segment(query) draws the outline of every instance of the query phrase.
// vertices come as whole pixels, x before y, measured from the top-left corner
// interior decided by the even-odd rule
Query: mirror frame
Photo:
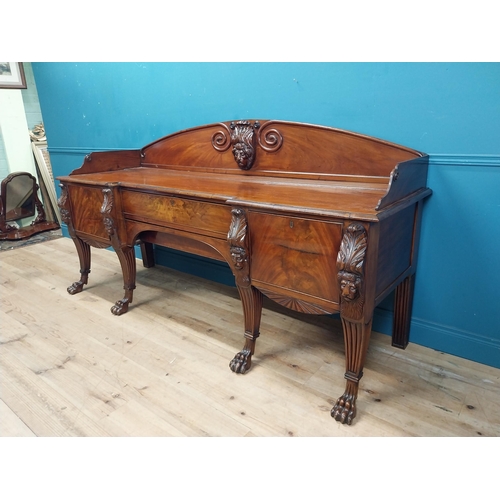
[[[59,224],[46,220],[45,213],[43,205],[38,196],[39,187],[37,183],[37,179],[31,174],[27,172],[14,172],[2,180],[0,187],[0,240],[14,240],[27,238],[40,232],[51,230],[59,228]],[[19,176],[25,176],[30,178],[33,183],[32,194],[34,211],[28,215],[20,214],[20,218],[14,219],[11,217],[7,218],[8,187],[9,183]],[[8,224],[8,222],[34,216],[36,213],[36,217],[29,226],[21,227],[14,225]]]
[[[31,217],[37,214],[36,213],[35,197],[33,194],[36,188],[36,180],[31,174],[21,172],[10,175],[2,182],[0,196],[2,200],[2,211],[4,215],[5,222],[9,222]],[[24,197],[19,201],[23,201],[22,206],[17,202],[15,207],[8,210],[8,201],[13,193],[10,189],[18,178],[20,179],[24,177],[28,179],[31,184],[31,190],[26,189],[26,193],[18,192]],[[30,209],[22,208],[29,203]]]

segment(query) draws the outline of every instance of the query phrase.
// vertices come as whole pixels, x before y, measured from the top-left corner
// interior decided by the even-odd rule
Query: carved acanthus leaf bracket
[[[245,211],[239,208],[232,208],[232,218],[230,227],[227,238],[230,246],[230,253],[235,268],[237,272],[235,275],[238,284],[245,287],[250,285],[249,270],[249,260],[248,245],[247,230],[248,226]]]
[[[260,122],[256,121],[253,124],[249,121],[239,121],[235,122],[231,122],[229,128],[223,123],[220,124],[222,129],[216,132],[212,137],[212,145],[218,151],[222,152],[227,151],[232,145],[232,152],[236,162],[241,170],[250,170],[255,163],[256,151],[256,145],[259,144],[261,148],[268,152],[275,152],[280,149],[283,142],[283,138],[280,132],[273,128],[267,127],[271,122],[266,123],[262,129]]]
[[[107,232],[110,237],[114,235],[115,231],[115,225],[113,220],[110,214],[113,207],[114,199],[113,190],[109,188],[104,188],[103,191],[104,199],[100,211],[103,219],[103,223]]]
[[[57,202],[63,222],[67,224],[67,225],[71,224],[71,217],[70,212],[67,206],[68,198],[68,191],[66,185],[60,183],[61,194]]]
[[[365,228],[361,224],[355,223],[351,223],[347,228],[344,233],[337,259],[337,266],[338,272],[337,277],[340,289],[341,313],[343,317],[355,320],[361,319],[363,313],[364,297],[364,266],[367,244],[367,236]]]

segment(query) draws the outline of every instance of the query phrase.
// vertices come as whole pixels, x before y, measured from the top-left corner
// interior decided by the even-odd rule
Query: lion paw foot
[[[236,354],[232,361],[230,362],[229,366],[233,372],[243,374],[250,369],[251,365],[251,350],[244,349]]]
[[[331,415],[335,420],[340,422],[343,424],[351,425],[352,421],[356,414],[355,396],[349,393],[344,393],[337,401],[331,411]]]
[[[67,292],[72,295],[76,294],[82,291],[83,287],[85,283],[82,281],[77,281],[72,284],[67,288]]]
[[[128,310],[129,304],[129,300],[127,299],[121,299],[116,302],[111,308],[111,313],[118,316],[127,312]]]

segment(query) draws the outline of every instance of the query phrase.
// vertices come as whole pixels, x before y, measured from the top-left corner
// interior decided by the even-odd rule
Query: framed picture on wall
[[[23,64],[19,62],[0,62],[0,88],[7,89],[23,89],[27,88]]]

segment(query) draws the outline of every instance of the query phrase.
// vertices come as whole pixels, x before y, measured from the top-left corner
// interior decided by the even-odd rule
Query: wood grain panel
[[[103,223],[100,211],[103,201],[103,196],[101,188],[82,186],[76,186],[68,185],[70,202],[72,207],[72,219],[75,230],[85,233],[89,235],[93,235],[108,240],[109,238]]]
[[[156,195],[125,190],[122,193],[122,204],[125,217],[161,225],[169,225],[173,227],[209,234],[211,233],[225,239],[230,226],[231,218],[231,207],[213,203],[208,203],[164,195]]]
[[[266,170],[288,172],[313,172],[327,174],[353,174],[371,176],[388,176],[392,170],[399,162],[419,157],[421,154],[413,150],[385,141],[348,131],[315,125],[308,125],[292,122],[260,120],[250,120],[252,124],[259,121],[260,127],[255,131],[264,143],[267,131],[276,130],[282,136],[282,146],[276,151],[268,152],[256,141],[256,150],[255,163],[251,170],[243,175],[248,175]],[[190,167],[201,167],[215,169],[228,169],[241,174],[234,159],[231,147],[222,152],[216,150],[212,143],[215,134],[223,134],[229,140],[230,121],[219,124],[213,124],[182,131],[163,138],[143,148],[144,158],[141,165],[176,165]]]
[[[384,292],[396,279],[410,267],[411,263],[411,255],[415,215],[415,206],[414,204],[389,218],[380,222],[380,236],[377,277],[377,295]]]
[[[338,303],[338,288],[336,280],[336,258],[341,239],[342,225],[338,223],[324,222],[313,220],[271,215],[262,213],[250,212],[249,217],[252,262],[251,269],[251,278],[256,280],[283,288],[283,294],[288,290],[293,290]],[[331,279],[325,279],[325,276],[331,276]]]

